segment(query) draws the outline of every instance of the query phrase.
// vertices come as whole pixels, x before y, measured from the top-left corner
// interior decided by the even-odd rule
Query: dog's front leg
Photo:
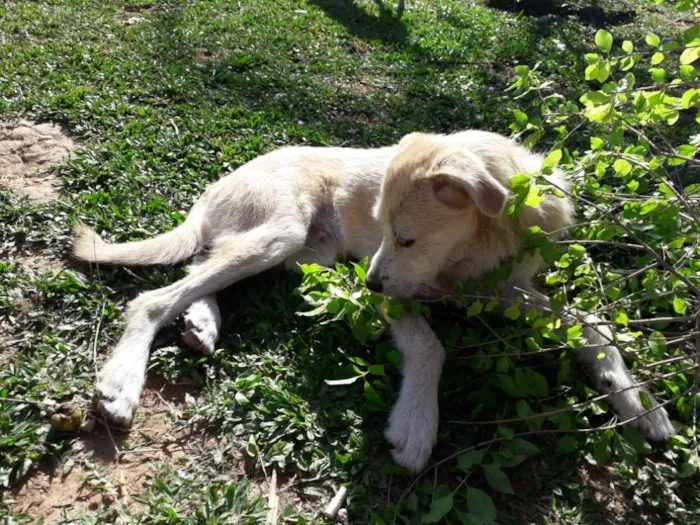
[[[576,350],[577,360],[589,370],[592,382],[601,393],[610,394],[609,401],[612,407],[622,421],[631,420],[629,425],[636,428],[649,439],[666,442],[675,432],[665,409],[660,407],[648,412],[639,396],[646,394],[653,408],[658,407],[658,403],[646,389],[639,386],[629,372],[622,357],[615,344],[615,340],[610,327],[595,315],[572,309],[561,314],[562,323],[566,326],[582,325],[584,338],[588,345]],[[548,315],[552,312],[547,296],[530,290],[527,294],[527,307],[536,309]],[[498,294],[502,299],[501,309],[507,308],[512,299],[522,295],[521,290],[511,289],[499,290]]]
[[[392,454],[395,461],[412,472],[419,472],[427,463],[436,442],[439,418],[438,401],[438,387],[445,355],[442,345],[423,317],[412,317],[406,314],[398,320],[392,321],[391,330],[402,357],[403,382],[398,399],[390,415],[386,437],[393,446]]]

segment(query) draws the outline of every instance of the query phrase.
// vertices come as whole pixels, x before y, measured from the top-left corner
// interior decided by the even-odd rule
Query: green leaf
[[[688,308],[688,304],[684,299],[674,295],[673,302],[673,307],[675,312],[680,315],[686,315]]]
[[[467,310],[467,318],[469,318],[479,314],[483,311],[483,304],[479,301],[477,300],[472,303]]]
[[[604,146],[604,140],[598,137],[591,137],[590,140],[591,148],[593,151],[597,151],[603,148]]]
[[[679,69],[680,77],[682,80],[687,82],[694,81],[697,76],[697,74],[694,67],[690,65],[682,65]]]
[[[589,65],[595,64],[601,61],[601,56],[595,53],[585,53],[584,58]]]
[[[606,464],[609,460],[612,453],[611,440],[611,436],[612,432],[608,431],[593,436],[593,456],[596,462],[596,464],[600,466]]]
[[[614,319],[615,323],[619,324],[623,326],[628,326],[629,319],[627,313],[621,310],[620,310],[615,313],[615,315]]]
[[[583,329],[581,325],[575,325],[567,329],[567,339],[575,339],[581,337],[583,334]]]
[[[649,71],[651,75],[653,80],[657,83],[664,83],[666,79],[666,72],[664,69],[658,68],[650,68]]]
[[[362,343],[364,343],[367,341],[369,334],[367,327],[363,318],[361,316],[357,321],[353,323],[351,329],[353,334],[356,339]]]
[[[535,445],[525,440],[519,438],[515,438],[507,444],[507,449],[511,452],[516,455],[524,455],[528,457],[531,457],[541,453],[541,450]]]
[[[633,445],[620,434],[616,434],[614,442],[614,450],[618,458],[631,470],[635,468],[637,457],[637,452]]]
[[[615,171],[618,175],[625,176],[631,172],[632,166],[629,162],[623,159],[619,159],[614,162],[613,166]]]
[[[557,444],[557,451],[563,454],[569,454],[577,450],[576,441],[574,436],[565,436],[560,438]]]
[[[459,469],[466,473],[470,472],[474,466],[480,464],[483,458],[482,452],[477,450],[473,450],[460,455],[457,461],[457,465]]]
[[[696,104],[700,101],[700,90],[694,89],[690,89],[685,92],[681,98],[681,104],[684,109],[688,109],[692,106]]]
[[[514,435],[514,431],[508,427],[507,427],[503,425],[499,425],[497,428],[497,432],[503,437],[507,440],[508,440],[512,439]]]
[[[677,148],[676,147],[676,152],[680,155],[692,158],[696,155],[697,150],[694,146],[685,144],[687,145],[682,145]]]
[[[367,281],[366,280],[367,275],[365,270],[359,264],[355,263],[353,263],[353,265],[355,272],[358,277],[359,281],[363,284]]]
[[[557,149],[550,152],[544,160],[542,166],[542,170],[549,169],[553,168],[557,166],[561,160],[563,155],[561,150]]]
[[[513,111],[516,122],[518,124],[521,126],[527,125],[528,121],[528,117],[526,113],[517,109],[514,109]]]
[[[651,65],[657,65],[664,61],[664,54],[660,52],[657,52],[652,55],[651,61]]]
[[[380,365],[374,364],[376,365],[370,365],[368,369],[368,371],[370,374],[382,377],[386,375],[385,374],[384,365]]]
[[[366,397],[369,402],[377,408],[385,408],[386,404],[382,400],[375,388],[371,384],[368,380],[364,384],[364,392]]]
[[[697,466],[689,459],[681,464],[680,473],[680,478],[687,478],[693,476],[697,470]]]
[[[515,398],[519,398],[526,397],[527,394],[520,388],[516,385],[512,377],[505,375],[498,375],[499,382],[503,390],[510,396]]]
[[[595,107],[606,104],[610,103],[612,101],[612,97],[606,94],[601,91],[592,91],[587,93],[580,97],[580,101],[587,107]]]
[[[469,486],[467,494],[467,506],[469,513],[473,515],[484,525],[494,525],[497,515],[496,508],[491,498],[484,491],[470,487]]]
[[[613,109],[612,104],[606,104],[601,106],[600,106],[586,110],[585,115],[590,121],[595,122],[601,123],[606,121],[610,116]]]
[[[650,33],[648,33],[645,39],[647,44],[653,47],[658,47],[660,44],[660,39],[656,34]]]
[[[612,46],[613,42],[613,37],[608,31],[601,29],[596,33],[595,38],[595,42],[598,48],[601,52],[605,53],[609,52]]]
[[[453,507],[453,494],[451,492],[445,496],[436,499],[431,502],[429,513],[423,516],[420,523],[439,523],[445,515],[451,511]]]
[[[631,69],[634,66],[635,62],[633,57],[629,56],[628,57],[624,57],[620,62],[621,70],[623,71],[627,71]]]
[[[547,396],[549,388],[548,383],[545,377],[541,374],[529,368],[525,370],[526,380],[527,385],[530,390],[538,397],[543,398]]]
[[[393,350],[390,350],[386,355],[387,359],[393,366],[397,367],[400,365],[401,361],[401,357],[399,353]]]
[[[700,57],[700,47],[691,47],[685,49],[681,55],[680,60],[680,65],[688,65],[692,63]]]
[[[651,351],[659,357],[664,355],[666,351],[667,347],[666,339],[663,333],[658,331],[654,331],[649,337],[648,343]]]
[[[622,49],[627,53],[632,53],[634,49],[634,46],[632,42],[628,40],[624,40],[622,43]]]
[[[541,194],[539,187],[535,184],[531,184],[527,195],[524,202],[525,205],[532,208],[538,208],[544,199],[544,195]]]
[[[695,25],[685,30],[683,34],[683,40],[685,45],[690,45],[694,44],[696,45],[700,44],[700,42],[696,42],[697,39],[700,38],[700,25]]]
[[[639,431],[628,426],[624,426],[622,433],[625,438],[635,449],[637,454],[642,455],[650,454],[652,452],[652,448],[646,439]]]
[[[507,475],[497,466],[493,464],[481,465],[485,473],[486,479],[489,485],[496,490],[504,494],[514,494],[512,487]]]

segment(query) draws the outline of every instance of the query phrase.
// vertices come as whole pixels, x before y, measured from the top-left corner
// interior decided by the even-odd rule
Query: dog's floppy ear
[[[472,201],[482,213],[490,217],[495,217],[500,215],[504,207],[508,194],[506,189],[490,174],[482,161],[473,155],[461,151],[451,153],[439,160],[431,174],[431,180],[436,198],[444,204],[453,208],[466,208]]]

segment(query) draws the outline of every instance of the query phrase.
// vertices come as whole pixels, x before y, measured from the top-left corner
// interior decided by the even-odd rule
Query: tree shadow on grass
[[[394,45],[403,47],[409,45],[408,31],[402,20],[402,16],[395,9],[387,7],[382,0],[373,0],[379,11],[378,16],[373,16],[357,4],[355,0],[309,0],[310,4],[320,7],[328,17],[339,23],[352,35],[368,42],[379,41],[385,44]]]
[[[558,0],[487,0],[487,6],[509,12],[522,13],[529,16],[541,18],[542,23],[550,23],[560,17],[576,17],[584,24],[599,28],[630,23],[635,19],[636,13],[632,10],[621,10],[609,8],[594,0],[585,4],[578,2],[569,3]]]

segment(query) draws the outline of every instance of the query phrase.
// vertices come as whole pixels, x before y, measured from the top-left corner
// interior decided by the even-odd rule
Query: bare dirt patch
[[[23,340],[15,335],[15,331],[12,327],[10,319],[4,318],[0,318],[0,366],[5,366],[14,360],[18,350],[18,344]]]
[[[70,516],[82,509],[95,509],[101,504],[114,508],[118,502],[124,503],[134,515],[141,514],[142,506],[133,499],[134,495],[144,493],[153,474],[153,467],[161,462],[177,463],[179,459],[190,453],[190,440],[174,415],[182,408],[189,385],[164,385],[155,383],[144,392],[141,407],[129,432],[113,429],[109,432],[99,422],[92,433],[81,433],[80,438],[72,447],[75,453],[55,468],[44,467],[34,472],[24,484],[13,491],[11,505],[14,511],[42,517],[49,523],[63,515]],[[123,441],[129,441],[129,450],[123,448]]]
[[[47,172],[48,169],[67,160],[77,145],[56,125],[51,123],[36,123],[24,120],[14,122],[0,121],[0,185],[23,194],[38,202],[48,202],[59,197],[60,181],[52,174]]]
[[[31,270],[41,272],[60,271],[67,268],[65,261],[47,256],[42,254],[31,254],[19,256],[16,259],[19,264]]]

